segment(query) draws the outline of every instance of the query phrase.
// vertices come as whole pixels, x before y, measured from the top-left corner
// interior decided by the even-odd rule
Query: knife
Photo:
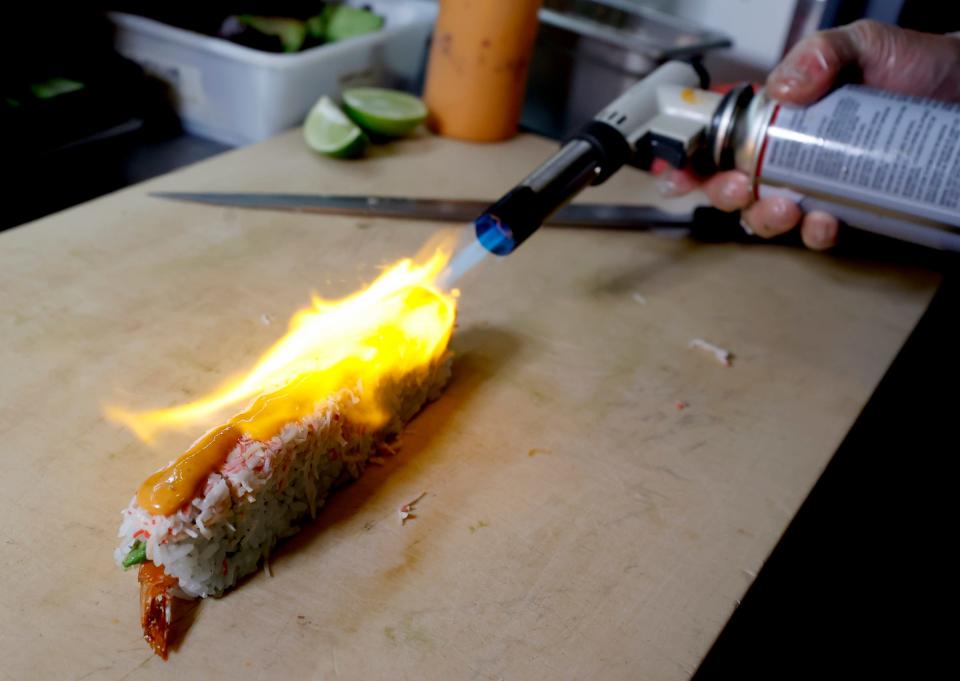
[[[490,202],[476,200],[372,196],[239,192],[154,192],[153,197],[219,206],[333,215],[346,215],[362,217],[385,217],[458,222],[471,222],[489,207]],[[740,226],[738,214],[707,207],[698,207],[692,211],[673,213],[648,205],[576,203],[564,206],[548,219],[546,224],[553,226],[639,230],[661,228],[689,229],[696,233],[705,232],[709,241],[740,240],[747,236]]]

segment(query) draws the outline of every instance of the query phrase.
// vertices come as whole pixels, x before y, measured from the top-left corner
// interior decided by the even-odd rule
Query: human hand
[[[813,34],[797,43],[768,77],[766,88],[770,96],[786,104],[809,105],[825,95],[841,80],[859,82],[879,89],[951,101],[960,101],[960,38],[921,33],[862,19],[846,26]],[[804,243],[812,249],[823,250],[835,244],[839,228],[838,220],[825,212],[814,211],[804,214],[797,204],[784,197],[769,197],[755,200],[750,180],[743,172],[726,170],[706,178],[699,177],[688,171],[662,166],[656,169],[660,192],[667,196],[679,196],[699,187],[716,207],[726,211],[741,210],[743,228],[762,237],[769,238],[785,233],[799,225]]]

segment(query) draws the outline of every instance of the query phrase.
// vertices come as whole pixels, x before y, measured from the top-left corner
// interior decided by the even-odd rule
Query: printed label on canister
[[[892,211],[950,225],[960,226],[960,104],[936,102],[854,86],[844,86],[808,108],[782,107],[768,128],[766,146],[757,175],[761,183],[779,185],[843,204],[853,202],[860,208],[874,206],[882,213]]]

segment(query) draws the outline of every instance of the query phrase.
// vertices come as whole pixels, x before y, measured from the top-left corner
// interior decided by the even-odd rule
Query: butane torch
[[[707,91],[698,68],[683,62],[667,62],[623,94],[562,145],[561,149],[475,220],[476,237],[486,250],[498,255],[508,255],[538,229],[548,217],[588,186],[600,184],[627,163],[647,171],[657,157],[678,168],[691,167],[702,174],[736,168],[751,177],[756,197],[781,194],[799,203],[804,210],[823,210],[856,227],[918,244],[960,252],[960,106],[846,85],[809,107],[784,107],[745,83],[723,94]]]

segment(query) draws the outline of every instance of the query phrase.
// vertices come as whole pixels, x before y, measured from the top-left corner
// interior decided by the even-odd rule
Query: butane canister
[[[912,242],[943,249],[960,250],[960,105],[884,92],[853,85],[842,86],[808,108],[783,105],[744,85],[728,93],[717,108],[706,139],[715,164],[722,169],[737,168],[752,178],[757,196],[784,195],[798,202],[805,211],[822,210],[851,225]]]

